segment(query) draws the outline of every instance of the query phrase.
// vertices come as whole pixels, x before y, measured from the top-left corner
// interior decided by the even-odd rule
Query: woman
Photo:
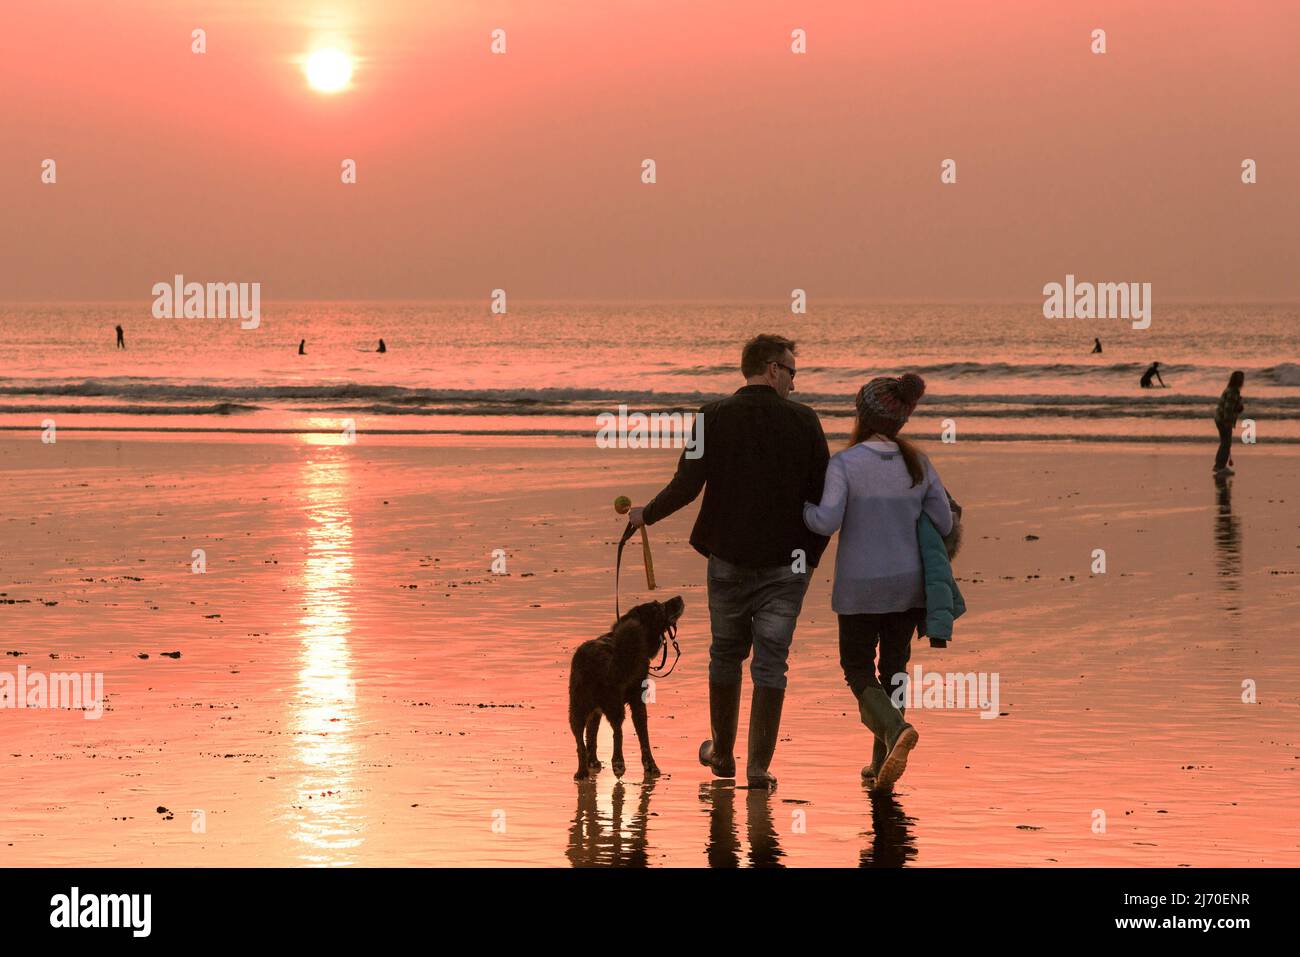
[[[857,416],[849,447],[830,458],[820,505],[804,504],[804,523],[813,531],[827,536],[840,529],[832,603],[839,620],[840,661],[846,680],[859,702],[860,718],[877,736],[872,765],[862,773],[876,790],[888,792],[906,767],[907,757],[919,738],[883,685],[896,689],[895,675],[906,675],[912,634],[925,618],[925,592],[917,525],[923,510],[944,537],[951,532],[953,519],[946,491],[929,460],[898,434],[926,389],[922,378],[909,372],[900,378],[878,377],[865,384],[856,396]]]
[[[1215,420],[1220,442],[1213,469],[1216,476],[1227,476],[1235,473],[1228,466],[1233,431],[1238,417],[1244,408],[1239,390],[1244,386],[1244,372],[1239,370],[1232,373],[1227,386],[1221,395],[1216,408]]]

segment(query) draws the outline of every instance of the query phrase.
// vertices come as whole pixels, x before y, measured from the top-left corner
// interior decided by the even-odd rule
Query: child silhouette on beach
[[[1232,373],[1227,386],[1221,395],[1216,407],[1215,420],[1220,442],[1213,467],[1215,476],[1220,477],[1235,474],[1229,465],[1232,437],[1238,417],[1244,408],[1240,392],[1244,384],[1244,372],[1239,370]]]

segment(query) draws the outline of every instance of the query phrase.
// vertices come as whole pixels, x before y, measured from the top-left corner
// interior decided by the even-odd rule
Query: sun
[[[339,92],[347,87],[352,73],[352,61],[346,54],[335,48],[324,48],[312,52],[306,62],[305,70],[309,85],[318,92],[329,93]]]

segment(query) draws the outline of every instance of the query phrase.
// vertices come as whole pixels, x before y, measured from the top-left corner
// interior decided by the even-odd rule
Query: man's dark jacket
[[[808,530],[802,519],[804,501],[820,502],[829,455],[825,434],[815,412],[807,406],[781,397],[770,385],[747,385],[732,395],[702,407],[702,456],[691,459],[683,452],[674,478],[644,509],[645,522],[652,525],[693,501],[703,487],[705,495],[689,541],[703,556],[715,555],[730,563],[746,567],[764,567],[793,564],[795,548],[803,550],[809,568],[816,567],[829,539]]]

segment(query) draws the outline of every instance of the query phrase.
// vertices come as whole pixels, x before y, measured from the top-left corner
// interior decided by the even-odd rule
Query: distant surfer
[[[116,347],[118,348],[125,349],[124,332],[123,328],[120,324],[116,326]]]
[[[377,353],[386,353],[387,349],[384,340],[380,337],[378,344]]]
[[[1153,376],[1159,381],[1161,387],[1167,387],[1160,375],[1158,368],[1160,363],[1153,361],[1150,366],[1143,375],[1140,381],[1140,388],[1153,388],[1152,381]]]
[[[301,339],[298,349],[298,355],[305,355],[305,339]]]
[[[1091,354],[1099,354],[1103,352],[1102,346],[1099,338],[1094,338],[1094,347]]]

